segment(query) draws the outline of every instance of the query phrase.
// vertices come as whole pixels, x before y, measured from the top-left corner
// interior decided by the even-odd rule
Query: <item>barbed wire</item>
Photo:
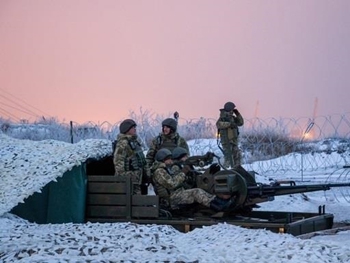
[[[247,169],[254,170],[262,174],[270,174],[292,172],[299,174],[308,173],[319,170],[319,166],[323,167],[325,174],[350,163],[350,113],[325,116],[320,116],[313,119],[307,118],[291,118],[245,119],[245,124],[240,130],[240,147],[243,153],[243,162]],[[114,141],[119,132],[119,122],[115,123],[103,122],[98,124],[91,122],[80,124],[75,122],[61,123],[52,118],[47,119],[43,118],[33,123],[13,123],[0,119],[1,131],[10,136],[21,139],[39,140],[50,139],[76,143],[86,139],[106,139]],[[216,119],[197,118],[199,119],[179,119],[178,131],[180,135],[190,142],[192,154],[204,154],[208,151],[214,152],[218,155],[223,156],[218,146],[216,123]],[[161,121],[170,116],[160,116],[148,111],[143,111],[139,114],[131,113],[130,118],[134,119],[138,125],[138,134],[147,149],[152,139],[161,132]]]

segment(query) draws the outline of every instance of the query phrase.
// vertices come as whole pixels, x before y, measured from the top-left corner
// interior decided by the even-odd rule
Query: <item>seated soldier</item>
[[[185,162],[188,158],[188,153],[186,149],[182,147],[176,147],[173,151],[172,153],[173,165],[174,168],[172,169],[179,170],[184,169],[185,166],[184,165]],[[190,167],[187,168],[190,169]],[[186,170],[185,174],[187,172]]]
[[[186,189],[182,186],[186,178],[185,174],[181,172],[174,174],[171,169],[173,164],[171,151],[164,148],[158,151],[155,157],[156,162],[152,166],[153,173],[152,178],[155,189],[155,192],[160,198],[161,203],[166,203],[166,205],[173,209],[178,207],[180,205],[198,203],[211,208],[216,211],[221,211],[229,207],[231,203],[230,199],[225,200],[209,193],[200,188]]]
[[[186,160],[189,158],[188,153],[186,149],[181,147],[177,147],[173,150],[172,155],[173,164],[171,167],[172,173],[175,174],[182,172],[186,175],[185,183],[184,181],[182,186],[186,189],[192,188],[196,185],[195,178],[196,171],[195,171],[193,166],[188,164],[186,164]]]

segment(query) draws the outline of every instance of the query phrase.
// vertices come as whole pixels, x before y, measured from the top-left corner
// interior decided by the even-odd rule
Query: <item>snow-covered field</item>
[[[0,219],[1,243],[0,257],[5,262],[209,262],[307,262],[350,262],[350,240],[346,239],[341,243],[331,240],[304,240],[285,234],[275,234],[265,230],[251,230],[225,224],[220,224],[195,230],[185,234],[179,232],[168,226],[142,225],[128,223],[108,224],[80,224],[39,225],[3,218]]]
[[[188,233],[181,233],[169,226],[149,225],[140,225],[129,223],[52,224],[42,225],[30,223],[7,212],[33,193],[38,191],[49,182],[60,176],[67,170],[89,158],[97,158],[107,155],[111,152],[110,142],[103,140],[86,140],[74,145],[55,141],[36,142],[24,140],[17,140],[0,134],[0,262],[249,262],[350,262],[350,230],[341,231],[333,235],[317,235],[309,239],[303,239],[286,234],[276,234],[266,230],[251,230],[225,224],[220,224],[195,230]],[[275,201],[262,204],[260,210],[279,210],[316,212],[319,205],[326,205],[326,212],[334,213],[336,222],[350,223],[349,189],[336,190],[278,197]],[[334,171],[325,171],[321,166],[319,171],[308,174],[308,178],[314,178],[319,184],[320,178],[329,178],[328,173],[333,174],[337,181],[344,181],[344,176],[337,177]],[[279,178],[274,174],[261,174],[256,177],[258,182],[268,182],[269,178],[278,179],[285,179],[289,173],[284,173],[284,178]],[[339,175],[344,175],[344,170],[338,166]]]

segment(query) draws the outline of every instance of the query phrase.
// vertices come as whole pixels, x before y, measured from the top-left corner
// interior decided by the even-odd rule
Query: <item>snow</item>
[[[0,166],[1,172],[0,197],[0,215],[10,210],[19,203],[29,196],[36,192],[40,192],[43,187],[51,181],[61,176],[67,171],[71,170],[74,166],[78,166],[90,158],[100,158],[112,153],[112,146],[110,141],[106,140],[94,140],[90,139],[73,144],[52,140],[36,141],[14,139],[0,133],[1,148],[0,149]]]
[[[90,158],[98,158],[111,154],[111,143],[107,140],[86,140],[76,144],[70,144],[58,141],[48,140],[38,142],[14,139],[0,134],[0,245],[0,262],[7,262],[248,262],[350,262],[350,229],[327,235],[320,233],[305,239],[287,234],[277,234],[263,229],[257,230],[247,229],[223,223],[194,230],[187,233],[182,233],[169,226],[161,225],[140,225],[132,223],[40,224],[31,223],[8,212],[32,193],[39,191],[49,182],[61,176],[64,172],[69,170]],[[322,192],[318,192],[277,197],[273,202],[262,203],[260,210],[267,210],[307,212],[317,212],[319,205],[326,205],[326,212],[335,214],[335,222],[350,223],[349,187]],[[337,167],[328,171],[320,166],[319,170],[306,174],[309,181],[303,183],[333,182],[333,178],[344,180],[344,169]],[[271,179],[285,179],[294,175],[287,172],[280,178],[275,174],[257,174],[257,181],[266,183]],[[215,152],[215,143],[204,139],[201,143],[206,146],[212,143],[211,147]],[[194,154],[201,146],[197,144],[189,144]]]

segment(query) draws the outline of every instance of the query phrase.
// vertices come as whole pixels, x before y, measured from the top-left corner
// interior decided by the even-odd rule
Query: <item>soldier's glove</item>
[[[186,175],[187,173],[191,171],[191,169],[189,165],[185,165],[182,169],[181,171]]]
[[[131,158],[131,166],[132,170],[138,170],[140,169],[139,165],[139,162],[136,156],[135,156]]]
[[[235,129],[233,128],[237,128],[237,126],[234,120],[233,119],[230,123],[230,128]]]
[[[234,109],[233,111],[235,114],[236,115],[240,114],[239,113],[238,109]]]
[[[196,178],[194,173],[191,172],[187,174],[186,177],[185,183],[187,184],[188,188],[193,188],[195,186],[195,182]]]

